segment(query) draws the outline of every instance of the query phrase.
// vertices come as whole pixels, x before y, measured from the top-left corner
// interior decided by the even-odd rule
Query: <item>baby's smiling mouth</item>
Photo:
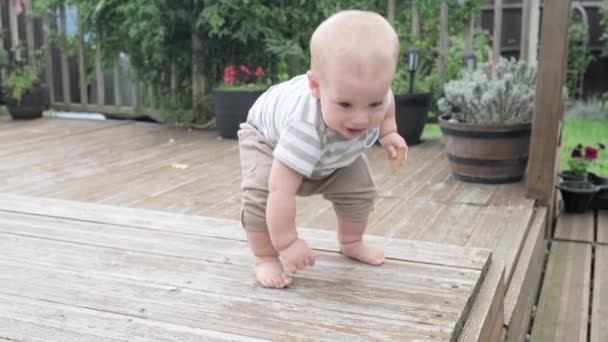
[[[363,129],[353,129],[347,128],[347,130],[350,135],[357,136],[362,134],[365,130]]]

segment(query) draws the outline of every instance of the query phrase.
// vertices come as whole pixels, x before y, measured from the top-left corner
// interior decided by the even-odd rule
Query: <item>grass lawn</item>
[[[576,145],[581,144],[584,146],[588,145],[592,145],[597,148],[597,143],[600,142],[608,147],[608,121],[597,121],[577,119],[565,119],[562,134],[562,142],[560,151],[561,157],[561,163],[560,165],[562,170],[568,169],[567,161],[569,158],[572,150]],[[608,177],[608,149],[601,151],[598,159],[592,163],[591,171],[601,176]]]
[[[435,124],[427,123],[424,128],[422,136],[422,139],[425,140],[441,139],[441,132],[439,126],[439,124]]]

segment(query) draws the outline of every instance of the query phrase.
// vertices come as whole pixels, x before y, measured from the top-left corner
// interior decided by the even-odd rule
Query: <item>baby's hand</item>
[[[403,137],[400,136],[397,132],[393,132],[385,135],[379,140],[381,144],[387,152],[389,159],[393,160],[398,157],[397,150],[401,148],[405,148],[405,152],[407,156],[407,145]]]
[[[286,248],[281,251],[279,251],[280,255],[287,264],[287,268],[290,272],[294,273],[298,271],[303,269],[308,266],[313,266],[315,263],[315,257],[312,252],[306,241],[298,238],[293,242]]]

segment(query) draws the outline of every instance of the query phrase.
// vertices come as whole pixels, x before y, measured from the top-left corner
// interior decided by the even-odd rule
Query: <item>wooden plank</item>
[[[598,210],[597,225],[597,242],[604,244],[608,244],[608,212],[604,210]]]
[[[523,0],[521,12],[521,18],[520,41],[520,51],[519,58],[521,61],[528,62],[528,53],[530,37],[530,24],[531,4],[532,0]]]
[[[545,4],[543,16],[550,19],[542,21],[542,36],[536,88],[535,103],[531,139],[531,144],[526,182],[529,196],[538,198],[543,206],[549,206],[553,197],[555,182],[554,171],[556,160],[555,149],[558,144],[558,128],[563,116],[562,89],[564,83],[567,54],[567,40],[570,12],[570,0],[563,1],[550,1]]]
[[[420,26],[419,13],[415,2],[413,0],[411,3],[411,32],[412,36],[414,39],[418,39],[420,35]]]
[[[97,91],[97,105],[105,105],[105,88],[104,84],[105,84],[102,61],[102,54],[101,45],[99,41],[95,45],[95,64]]]
[[[68,105],[73,102],[71,96],[71,81],[69,73],[68,53],[64,49],[60,49],[61,73],[63,96],[63,100],[64,104]],[[66,21],[66,13],[65,4],[60,7],[60,12],[58,28],[58,36],[67,38]]]
[[[198,236],[244,241],[242,229],[238,221],[217,219],[206,217],[168,213],[149,210],[114,207],[106,205],[51,199],[46,199],[14,195],[0,194],[0,209],[7,212],[26,213],[87,222],[92,222],[150,229],[157,231],[174,232],[184,232]],[[470,248],[419,241],[397,240],[390,240],[374,236],[367,236],[367,241],[383,246],[388,257],[417,262],[481,270],[486,268],[490,252],[484,249]],[[325,251],[337,251],[335,233],[303,228],[299,230],[302,236],[310,242],[314,248]]]
[[[533,306],[535,305],[539,290],[545,258],[546,242],[544,236],[547,213],[547,209],[542,207],[536,212],[518,262],[507,290],[505,298],[505,318],[504,323],[507,328],[507,333],[506,342],[517,342],[524,341],[528,332]]]
[[[387,0],[387,20],[391,25],[392,26],[394,25],[395,15],[395,0]]]
[[[368,307],[382,309],[385,313],[380,316],[351,312],[348,304],[330,309],[315,306],[316,302],[324,304],[339,286],[326,293],[316,293],[315,300],[307,299],[301,306],[284,301],[289,297],[298,298],[311,296],[305,294],[307,287],[281,292],[281,299],[274,295],[274,300],[260,299],[248,296],[271,291],[252,287],[245,293],[216,293],[172,285],[170,286],[112,278],[85,272],[22,264],[14,263],[0,262],[1,268],[12,272],[10,276],[4,272],[0,276],[3,280],[3,293],[14,296],[20,296],[72,306],[91,308],[98,311],[111,312],[127,316],[133,316],[153,322],[186,325],[194,328],[268,339],[283,339],[289,335],[300,339],[323,334],[327,340],[379,339],[384,340],[449,340],[452,330],[448,325],[454,320],[446,320],[445,324],[438,321],[437,314],[446,319],[440,312],[426,313],[420,309],[418,318],[414,313],[409,319],[401,318],[394,307],[368,303]]]
[[[591,245],[571,242],[553,241],[551,249],[531,337],[531,342],[558,341],[586,342],[587,338],[592,252]]]
[[[493,329],[497,326],[502,327],[503,300],[505,291],[504,276],[505,266],[503,262],[492,261],[489,270],[477,295],[475,303],[472,308],[471,312],[458,341],[465,342],[469,341],[474,342],[480,341],[497,342],[499,341],[493,333]]]
[[[593,297],[591,317],[591,342],[602,342],[606,341],[606,333],[608,330],[608,246],[598,245],[595,248],[595,267],[593,289]]]
[[[537,62],[538,56],[539,37],[540,25],[540,0],[530,0],[530,23],[528,33],[528,46],[527,50],[528,52],[527,61],[534,63]]]
[[[502,25],[503,23],[502,18],[503,4],[503,0],[494,0],[494,13],[493,22],[492,55],[492,61],[495,65],[499,61],[501,49],[502,37]]]
[[[563,212],[558,216],[554,239],[560,240],[586,242],[592,243],[594,240],[594,213],[590,212],[582,214],[571,214]]]

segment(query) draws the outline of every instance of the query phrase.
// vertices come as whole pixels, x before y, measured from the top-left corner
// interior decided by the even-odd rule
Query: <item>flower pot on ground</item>
[[[448,82],[445,86],[445,96],[438,101],[438,107],[443,114],[439,119],[450,167],[455,178],[465,181],[496,184],[520,181],[523,177],[527,164],[531,130],[531,123],[534,99],[536,72],[534,67],[515,60],[502,59],[494,66],[485,63],[479,70],[471,71],[464,70],[460,79]]]
[[[214,90],[212,93],[212,99],[215,116],[216,124],[220,136],[225,139],[237,139],[237,133],[240,123],[245,122],[247,118],[248,112],[251,107],[257,99],[264,91],[262,90]]]
[[[524,174],[527,162],[531,130],[531,123],[515,124],[473,125],[450,121],[450,115],[444,115],[439,118],[439,122],[442,132],[450,167],[455,178],[464,181],[493,184],[506,183],[520,181]]]
[[[590,205],[592,209],[603,210],[608,210],[608,177],[602,177],[590,172],[588,175],[589,182],[596,186],[598,190],[597,194],[593,199],[591,205]]]
[[[6,102],[7,108],[12,118],[16,120],[28,120],[42,117],[43,112],[48,104],[48,90],[46,86],[40,84],[40,85],[35,86],[24,93],[19,101],[13,98],[8,98]]]
[[[256,100],[265,90],[266,86],[261,84],[261,80],[264,75],[264,71],[262,67],[258,66],[253,71],[248,67],[241,64],[238,68],[234,65],[230,64],[224,68],[223,84],[212,92],[212,101],[216,124],[221,137],[227,139],[237,139],[237,133],[240,124],[246,121],[249,110]]]
[[[564,203],[566,212],[575,213],[583,213],[587,211],[595,195],[597,194],[598,190],[596,186],[588,182],[570,181],[563,181],[557,186],[561,193]]]
[[[408,145],[414,145],[422,142],[421,137],[425,125],[427,120],[432,97],[430,93],[418,93],[420,94],[395,95],[395,113],[398,133],[405,139]]]
[[[559,175],[563,180],[568,181],[581,181],[581,182],[586,180],[585,176],[579,175],[578,175],[572,171],[568,170],[564,171],[560,171],[559,174]]]

